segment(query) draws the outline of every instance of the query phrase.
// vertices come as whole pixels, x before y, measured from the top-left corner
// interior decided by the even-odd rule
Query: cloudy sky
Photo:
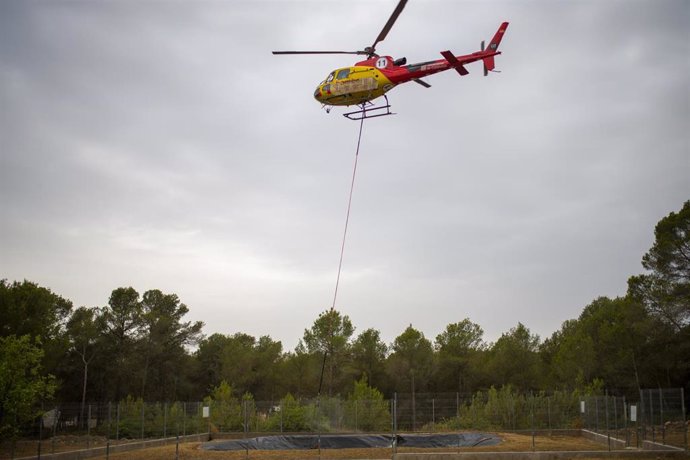
[[[81,306],[104,306],[112,290],[122,286],[176,293],[190,309],[189,319],[205,321],[205,333],[269,335],[291,350],[314,319],[332,303],[358,128],[338,107],[326,115],[311,94],[331,70],[355,63],[356,56],[272,56],[274,49],[360,49],[374,41],[398,1],[38,1],[1,0],[0,15],[0,278],[35,281]],[[654,224],[690,197],[690,4],[687,0],[495,1],[411,0],[377,52],[416,62],[439,58],[444,49],[460,54],[476,51],[504,20],[510,22],[496,65],[501,72],[483,78],[480,63],[469,65],[465,78],[452,71],[429,77],[430,90],[410,83],[388,93],[396,115],[365,122],[337,307],[360,331],[373,326],[389,343],[411,323],[432,340],[449,324],[467,317],[482,326],[489,342],[520,322],[546,338],[596,297],[624,295],[628,276],[641,272],[640,259],[652,243]]]

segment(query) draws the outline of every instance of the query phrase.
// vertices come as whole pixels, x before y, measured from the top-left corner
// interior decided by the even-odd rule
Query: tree
[[[281,376],[282,389],[297,396],[299,398],[313,395],[313,389],[317,388],[323,361],[322,357],[314,353],[309,353],[306,348],[301,338],[293,352],[286,353],[282,360],[278,365]]]
[[[393,379],[397,391],[410,389],[413,397],[418,388],[426,386],[433,369],[433,361],[434,355],[431,342],[425,338],[423,333],[414,328],[410,325],[402,334],[396,337],[391,347],[392,352],[388,359],[387,365],[389,377]]]
[[[139,343],[139,348],[141,352],[142,366],[142,374],[141,397],[153,399],[176,399],[177,385],[179,377],[184,376],[182,364],[186,353],[185,347],[197,343],[201,338],[202,322],[183,322],[182,318],[189,312],[188,307],[174,294],[165,294],[158,290],[151,290],[144,293],[141,304],[142,308],[142,337]],[[147,391],[147,384],[153,380],[155,390]]]
[[[42,398],[50,397],[55,389],[54,377],[42,375],[41,363],[43,356],[43,350],[39,347],[40,343],[34,343],[29,335],[19,337],[12,335],[0,337],[0,439],[15,436],[22,425],[32,420],[40,414],[38,404]]]
[[[346,411],[346,418],[349,425],[356,430],[371,431],[384,430],[389,427],[391,419],[388,402],[384,400],[383,394],[377,389],[368,385],[365,375],[359,380],[354,382],[353,392],[349,394],[345,405]]]
[[[99,324],[98,317],[99,310],[81,307],[74,311],[71,317],[67,323],[67,334],[70,344],[70,351],[78,355],[83,365],[82,399],[81,400],[81,415],[80,419],[84,422],[84,412],[88,380],[88,373],[89,365],[96,355],[97,351],[96,342],[101,335],[102,329]]]
[[[666,217],[660,220],[655,228],[655,240],[651,249],[643,256],[642,265],[649,273],[631,277],[628,282],[629,294],[634,298],[642,302],[651,313],[672,325],[679,331],[690,324],[690,200],[685,202],[682,208],[678,213],[672,212]]]
[[[479,325],[466,318],[457,323],[448,324],[443,332],[436,337],[436,349],[438,353],[439,367],[438,379],[446,383],[445,389],[454,389],[459,392],[470,390],[469,383],[472,377],[469,372],[472,359],[486,346],[482,340],[483,330]]]
[[[114,289],[109,298],[108,305],[101,311],[104,324],[106,348],[106,353],[110,362],[109,371],[114,374],[112,393],[111,397],[118,401],[124,396],[135,392],[133,385],[134,378],[132,361],[136,358],[135,345],[141,334],[142,320],[142,308],[138,292],[132,287]]]
[[[220,383],[222,379],[223,351],[226,345],[231,338],[223,334],[215,333],[199,341],[198,350],[193,354],[199,364],[200,371],[196,380],[197,384],[205,391],[210,391]]]
[[[225,431],[240,430],[243,425],[243,420],[242,405],[240,401],[236,396],[232,386],[223,380],[212,392],[210,397],[205,398],[205,402],[210,406],[210,422],[220,431]]]
[[[277,370],[283,359],[283,354],[282,343],[279,341],[275,341],[269,336],[261,336],[255,345],[254,349],[255,371],[255,380],[252,387],[249,391],[257,397],[257,399],[261,398],[273,400],[278,396],[278,383],[282,376]]]
[[[9,283],[3,279],[0,284],[0,337],[29,335],[34,342],[43,349],[42,360],[42,366],[48,372],[54,372],[60,368],[62,360],[68,346],[64,336],[65,323],[72,309],[72,303],[48,289],[29,281]]]
[[[553,387],[582,388],[586,384],[594,379],[597,362],[596,350],[594,340],[581,325],[578,320],[567,320],[562,325],[560,330],[553,333],[540,347],[540,353],[545,366],[551,379],[548,383]]]
[[[385,376],[384,365],[388,348],[385,343],[381,340],[379,331],[371,328],[364,331],[352,342],[351,349],[351,361],[350,365],[355,379],[360,379],[364,377],[373,385],[383,385],[385,382]]]
[[[20,336],[28,335],[33,339],[39,337],[44,343],[57,338],[63,332],[65,323],[73,306],[71,302],[34,283],[28,281],[8,283],[4,278],[0,282],[0,316],[3,320],[0,324],[0,336],[6,337],[10,335]]]
[[[504,333],[489,350],[487,366],[492,384],[501,385],[513,384],[519,389],[524,391],[540,387],[540,375],[538,351],[539,347],[539,336],[531,334],[529,330],[521,322],[515,327],[510,329],[509,333]]]
[[[334,382],[341,370],[341,365],[348,350],[349,340],[354,332],[354,328],[348,316],[342,316],[336,309],[330,309],[320,314],[313,324],[311,329],[305,329],[303,338],[307,348],[310,353],[320,353],[324,355],[324,360],[328,365],[328,395],[331,396],[333,390]]]
[[[632,396],[638,394],[640,388],[649,385],[656,386],[661,383],[655,379],[664,372],[659,369],[668,366],[668,357],[674,354],[662,344],[661,337],[668,334],[669,330],[660,323],[656,326],[642,304],[629,297],[611,299],[601,296],[584,308],[578,319],[564,322],[562,328],[551,336],[541,347],[541,352],[552,379],[551,384],[558,387],[575,388],[582,389],[596,381],[601,382],[608,387],[625,391]],[[660,335],[654,329],[659,329]]]

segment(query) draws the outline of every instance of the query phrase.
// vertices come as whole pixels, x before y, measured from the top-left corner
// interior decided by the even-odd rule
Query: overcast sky
[[[0,1],[0,278],[35,281],[81,306],[104,306],[112,290],[122,286],[176,293],[190,309],[187,319],[204,321],[206,333],[269,335],[291,350],[319,314],[331,306],[359,125],[337,108],[326,114],[312,96],[315,86],[335,68],[353,65],[357,56],[272,56],[274,49],[361,49],[373,42],[398,1]],[[499,1],[411,0],[377,52],[414,62],[440,58],[439,52],[450,48],[456,55],[477,51],[481,40],[489,40],[503,20],[511,22],[496,60],[498,72],[483,78],[481,63],[470,64],[468,77],[450,71],[427,78],[431,89],[409,83],[387,93],[396,115],[365,122],[347,240],[336,308],[351,318],[358,331],[376,327],[388,344],[411,323],[433,341],[446,325],[467,317],[481,325],[489,342],[521,322],[545,339],[597,297],[624,295],[628,276],[642,272],[641,257],[651,247],[655,223],[690,198],[690,2],[683,0]]]

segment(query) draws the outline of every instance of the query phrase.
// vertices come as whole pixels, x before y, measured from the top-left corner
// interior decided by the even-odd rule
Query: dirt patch
[[[261,460],[284,459],[288,460],[307,459],[390,459],[393,451],[389,448],[361,449],[321,450],[304,450],[282,451],[245,451],[223,452],[207,451],[200,448],[200,443],[180,444],[177,456],[180,460],[212,460],[221,459],[238,460],[242,459]],[[448,448],[424,449],[399,448],[398,453],[415,452],[435,453],[446,452],[477,452],[548,451],[601,451],[606,447],[581,437],[556,435],[552,436],[535,436],[534,441],[534,447],[532,436],[512,433],[498,433],[502,440],[499,445],[480,447],[452,449]],[[152,460],[168,460],[176,458],[176,445],[109,455],[111,459]],[[655,455],[650,454],[649,459],[657,459]]]

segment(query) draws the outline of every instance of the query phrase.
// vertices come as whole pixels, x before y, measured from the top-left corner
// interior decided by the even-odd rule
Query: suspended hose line
[[[358,158],[364,121],[365,117],[362,117],[360,121],[359,131],[357,145],[349,195],[345,222],[338,267],[333,299],[330,313],[334,312],[337,298],[339,283],[342,267],[343,258],[346,240],[351,207],[357,167]],[[318,395],[320,396],[322,388],[325,366],[328,352],[327,349],[324,353],[320,378],[319,383]],[[333,324],[329,324],[329,328],[333,328]],[[331,329],[328,334],[332,333]]]
[[[335,287],[333,301],[331,310],[334,310],[336,302],[342,266],[345,245],[350,214],[353,192],[357,168],[357,163],[361,140],[362,130],[363,129],[364,117],[360,121],[359,132],[352,177],[347,209],[344,229],[341,248],[340,256]]]

